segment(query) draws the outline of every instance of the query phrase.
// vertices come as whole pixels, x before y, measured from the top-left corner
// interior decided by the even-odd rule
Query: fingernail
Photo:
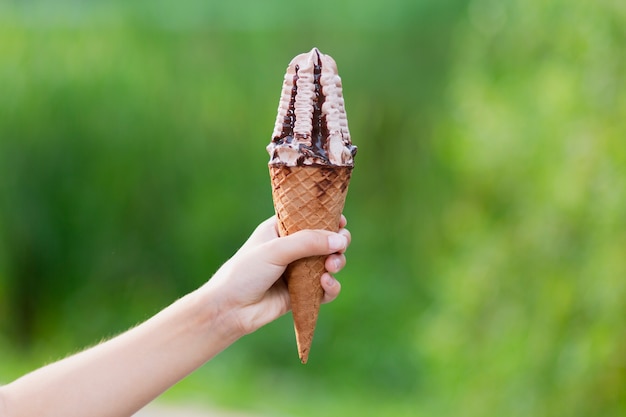
[[[344,249],[347,244],[347,239],[343,236],[339,234],[333,234],[328,237],[328,241],[329,249],[333,251],[338,251],[342,249]]]
[[[328,287],[331,287],[335,285],[336,281],[332,276],[333,275],[328,274],[326,275],[325,276],[325,280]]]

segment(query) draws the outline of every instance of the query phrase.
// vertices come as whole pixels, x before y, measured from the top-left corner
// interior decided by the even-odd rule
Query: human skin
[[[320,255],[329,255],[326,261],[327,272],[320,279],[325,292],[324,303],[334,300],[340,292],[340,285],[331,274],[338,272],[345,266],[345,251],[350,243],[351,237],[342,215],[339,233],[320,230],[305,230],[282,238],[278,237],[275,218],[271,218],[260,224],[247,241],[232,258],[225,263],[207,283],[173,303],[146,321],[114,338],[59,361],[38,369],[0,388],[0,417],[85,417],[113,417],[130,416],[186,376],[243,336],[254,331],[284,314],[290,309],[287,289],[280,277],[289,263],[304,257]]]

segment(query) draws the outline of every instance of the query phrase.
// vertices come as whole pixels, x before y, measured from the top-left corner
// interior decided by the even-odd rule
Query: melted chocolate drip
[[[295,102],[297,94],[297,82],[299,78],[298,74],[299,68],[298,64],[295,67],[295,74],[293,78],[293,86],[291,92],[291,96],[288,109],[283,121],[283,125],[282,130],[280,136],[273,139],[280,144],[285,143],[291,143],[293,139],[294,133],[294,128],[296,119],[295,112]]]
[[[329,134],[327,125],[326,116],[322,114],[322,107],[325,101],[325,96],[321,84],[322,65],[319,53],[317,53],[318,62],[314,66],[314,81],[315,95],[313,103],[311,146],[313,152],[324,160],[328,162],[328,156],[326,151]]]

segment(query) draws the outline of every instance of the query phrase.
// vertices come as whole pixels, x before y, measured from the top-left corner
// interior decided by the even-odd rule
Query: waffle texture
[[[306,229],[323,229],[335,232],[339,230],[339,224],[344,205],[352,170],[352,167],[338,166],[298,166],[294,167],[275,165],[269,165],[272,187],[272,192],[278,227],[280,236],[284,236]],[[325,256],[314,256],[296,261],[288,266],[284,275],[289,291],[299,356],[302,363],[307,363],[323,293],[320,281],[321,276],[325,271]]]

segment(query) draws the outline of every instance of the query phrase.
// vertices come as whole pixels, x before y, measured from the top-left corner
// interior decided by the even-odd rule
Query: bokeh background
[[[273,214],[265,148],[271,137],[284,69],[293,56],[316,46],[336,59],[342,76],[352,138],[360,148],[345,211],[353,237],[346,269],[339,274],[344,290],[339,300],[323,308],[308,366],[299,364],[289,315],[245,338],[164,395],[169,402],[196,402],[275,415],[446,416],[624,416],[626,407],[626,3],[618,0],[423,0],[282,2],[278,1],[5,1],[0,1],[0,381],[8,381],[29,370],[127,329],[203,283],[238,247],[259,222]]]

